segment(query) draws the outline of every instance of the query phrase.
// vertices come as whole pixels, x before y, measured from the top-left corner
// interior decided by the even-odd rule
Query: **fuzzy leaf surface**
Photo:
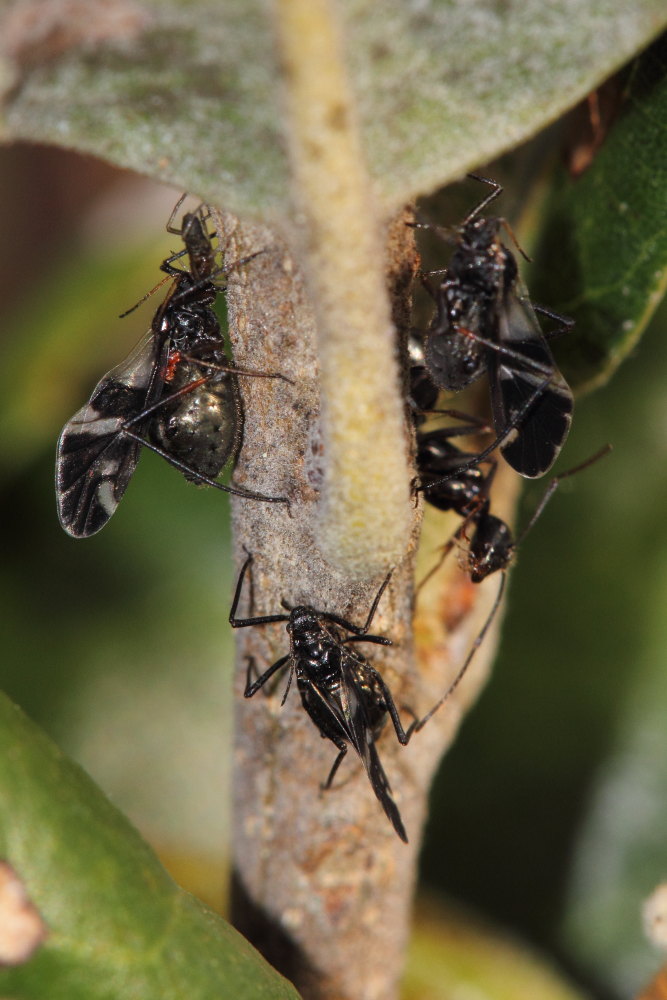
[[[285,221],[290,205],[285,136],[282,127],[280,79],[269,6],[262,0],[180,3],[164,0],[67,5],[64,15],[57,4],[24,4],[0,4],[4,60],[0,67],[0,85],[4,90],[3,132],[6,138],[61,144],[174,184],[239,213]],[[573,0],[546,5],[539,0],[501,7],[483,0],[434,0],[420,4],[394,0],[341,0],[340,9],[346,59],[357,100],[369,165],[384,209],[393,211],[417,194],[428,192],[523,141],[561,115],[654,38],[667,24],[664,0],[637,0],[631,6],[621,0]]]

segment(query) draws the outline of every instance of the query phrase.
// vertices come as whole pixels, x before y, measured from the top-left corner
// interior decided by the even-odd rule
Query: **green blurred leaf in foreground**
[[[663,38],[638,60],[627,83],[618,118],[588,171],[576,180],[567,176],[564,170],[549,199],[543,228],[544,238],[535,255],[538,282],[531,286],[533,297],[576,319],[576,333],[559,344],[559,358],[570,381],[590,387],[606,380],[635,345],[663,297],[667,284],[667,41]]]
[[[121,0],[54,6],[16,3],[0,2],[0,89],[4,90],[3,138],[54,143],[90,153],[176,185],[235,212],[285,219],[289,210],[289,181],[272,22],[263,0],[178,2],[174,0]],[[369,164],[385,211],[395,210],[417,194],[427,193],[526,139],[557,118],[644,47],[667,25],[665,0],[569,0],[568,4],[528,0],[514,5],[489,3],[485,0],[438,0],[410,5],[401,0],[339,0],[348,66],[357,98]]]
[[[211,1000],[215,997],[254,998],[297,998],[296,991],[269,966],[233,928],[173,883],[146,844],[78,767],[66,759],[47,737],[4,697],[0,695],[0,841],[0,854],[10,863],[47,926],[48,939],[25,965],[0,972],[0,995],[19,1000],[193,1000]]]

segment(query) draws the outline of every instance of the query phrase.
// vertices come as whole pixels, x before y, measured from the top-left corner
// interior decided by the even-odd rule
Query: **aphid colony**
[[[329,789],[350,745],[361,759],[374,792],[400,839],[408,840],[375,744],[389,718],[402,746],[423,727],[458,685],[500,605],[508,566],[516,548],[534,524],[561,480],[597,460],[607,449],[552,480],[529,523],[516,541],[507,525],[490,511],[497,448],[516,472],[533,479],[548,472],[568,436],[573,406],[572,394],[555,364],[535,313],[542,312],[557,323],[552,335],[571,328],[571,321],[531,303],[519,279],[515,257],[499,238],[505,220],[481,214],[502,190],[493,180],[474,178],[493,188],[456,229],[435,231],[453,250],[447,267],[422,278],[435,304],[434,318],[423,336],[414,335],[410,345],[409,402],[417,437],[418,489],[433,506],[459,514],[462,523],[443,547],[442,558],[466,541],[466,568],[475,584],[498,570],[502,579],[491,611],[451,685],[426,715],[404,728],[387,683],[357,647],[362,643],[390,645],[390,638],[368,633],[391,574],[382,582],[362,627],[331,611],[282,603],[287,611],[240,618],[237,613],[245,578],[251,571],[254,555],[249,553],[238,578],[229,619],[234,629],[285,622],[290,650],[257,676],[254,662],[249,660],[245,696],[250,698],[284,667],[289,673],[284,702],[294,676],[304,709],[320,733],[339,750],[324,787]],[[180,229],[172,225],[183,198],[173,212],[166,229],[182,238],[184,247],[160,265],[172,283],[142,342],[126,361],[102,377],[88,401],[66,424],[59,440],[56,467],[56,490],[60,523],[73,538],[87,537],[100,530],[114,513],[135,470],[143,446],[160,455],[189,479],[255,501],[287,504],[287,499],[222,484],[216,480],[227,463],[233,462],[242,444],[243,414],[239,377],[286,378],[280,374],[238,368],[228,356],[214,306],[224,275],[251,262],[257,254],[218,268],[205,206],[184,215]],[[488,430],[480,421],[454,411],[434,411],[441,388],[455,393],[486,374],[489,379],[495,438],[479,453],[463,451],[451,439]],[[462,423],[424,432],[421,426],[428,412],[447,412]]]

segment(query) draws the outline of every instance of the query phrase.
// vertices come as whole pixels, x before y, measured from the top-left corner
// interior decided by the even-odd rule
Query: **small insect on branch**
[[[358,650],[349,648],[352,643],[391,645],[390,638],[368,633],[379,603],[391,577],[387,576],[378,590],[363,626],[358,626],[335,613],[319,611],[308,605],[298,605],[287,612],[241,618],[236,615],[245,577],[254,559],[249,554],[239,574],[229,619],[232,628],[240,628],[286,622],[290,645],[289,653],[279,658],[255,680],[251,679],[254,663],[249,659],[245,697],[251,698],[281,669],[289,666],[289,676],[283,704],[295,675],[303,707],[323,737],[329,739],[339,751],[323,788],[329,790],[350,744],[361,759],[375,794],[399,837],[407,844],[407,835],[374,743],[390,716],[399,742],[404,746],[409,742],[412,726],[406,733],[390,691],[380,674]]]
[[[56,489],[59,518],[64,529],[75,538],[87,537],[100,530],[114,513],[132,477],[143,447],[161,456],[188,479],[241,497],[271,503],[288,503],[287,498],[222,484],[216,480],[227,462],[235,458],[242,443],[243,411],[238,377],[286,378],[279,374],[238,368],[228,360],[219,323],[212,307],[221,289],[213,279],[256,258],[257,252],[223,267],[216,267],[212,238],[207,231],[204,207],[184,215],[180,230],[171,226],[181,198],[166,227],[183,238],[185,248],[162,261],[161,268],[173,281],[168,294],[156,311],[149,332],[128,359],[102,377],[87,403],[66,424],[59,440],[56,467]],[[176,268],[173,262],[187,255],[188,268]]]

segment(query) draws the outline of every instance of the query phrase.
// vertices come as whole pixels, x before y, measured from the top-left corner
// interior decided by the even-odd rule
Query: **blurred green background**
[[[55,149],[16,147],[0,150],[0,202],[5,223],[0,276],[3,358],[1,381],[2,514],[2,687],[90,773],[155,846],[182,883],[217,906],[222,901],[227,847],[232,646],[226,621],[232,582],[226,497],[192,487],[156,456],[144,454],[119,511],[101,534],[82,543],[68,538],[58,525],[53,494],[53,452],[62,425],[85,400],[102,373],[123,359],[149,325],[154,305],[149,302],[123,321],[115,319],[159,279],[158,263],[176,246],[163,227],[179,193]],[[634,354],[606,388],[578,402],[574,427],[559,468],[569,468],[610,440],[615,450],[602,464],[563,485],[519,554],[511,582],[502,646],[493,679],[466,724],[437,781],[422,859],[422,884],[551,953],[600,997],[628,996],[660,963],[642,935],[639,903],[667,873],[667,744],[664,719],[667,706],[667,517],[667,313],[663,307]],[[520,511],[528,518],[544,488],[539,482],[526,489]],[[443,222],[459,218],[455,207]]]

